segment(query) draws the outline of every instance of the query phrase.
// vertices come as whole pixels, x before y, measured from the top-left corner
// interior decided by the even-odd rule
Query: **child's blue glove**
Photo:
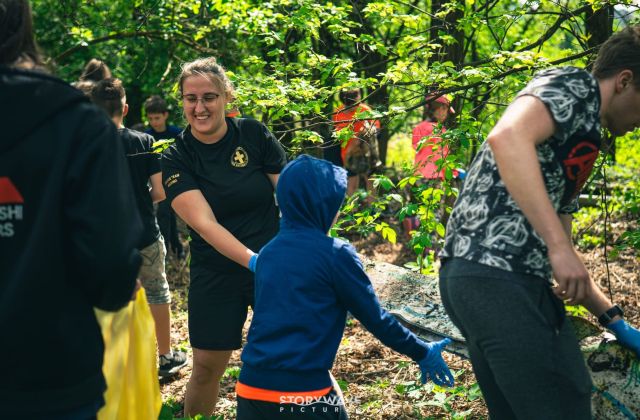
[[[622,345],[635,352],[636,357],[640,358],[640,331],[634,328],[627,324],[624,320],[620,319],[611,323],[606,327],[614,333],[617,339]]]
[[[250,259],[248,263],[248,268],[251,272],[255,273],[258,256],[258,254],[253,254],[250,258]]]
[[[454,378],[446,363],[443,359],[441,355],[442,348],[451,342],[451,339],[447,338],[440,341],[429,343],[425,343],[428,350],[426,356],[421,360],[418,363],[421,373],[421,379],[423,384],[427,382],[430,378],[437,385],[450,387],[454,385]]]

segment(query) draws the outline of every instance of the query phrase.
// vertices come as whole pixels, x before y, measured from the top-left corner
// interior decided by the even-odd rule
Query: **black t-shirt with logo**
[[[152,199],[150,193],[149,178],[153,175],[161,172],[160,160],[161,156],[159,153],[153,153],[152,147],[154,140],[150,135],[125,128],[118,130],[121,139],[122,139],[130,171],[137,206],[143,223],[144,231],[138,249],[142,249],[150,245],[157,240],[160,234],[156,218],[154,212]]]
[[[266,174],[279,174],[286,163],[285,152],[277,140],[264,125],[254,119],[226,118],[228,130],[222,139],[212,144],[205,144],[194,138],[189,126],[177,137],[176,142],[163,153],[162,163],[163,181],[169,203],[183,192],[196,189],[201,191],[219,223],[248,248],[256,252],[277,234],[279,223],[273,185]],[[216,271],[231,272],[244,268],[218,252],[190,227],[192,260],[192,268],[201,267]]]
[[[444,248],[441,254],[441,258],[458,257],[504,270],[529,274],[545,278],[551,278],[551,269],[547,254],[547,248],[542,239],[534,230],[507,190],[500,177],[491,148],[485,142],[471,165],[463,188],[448,222]],[[596,79],[586,71],[572,67],[563,67],[539,72],[517,96],[529,95],[540,99],[547,107],[555,123],[555,134],[537,147],[537,154],[549,198],[557,213],[571,213],[577,211],[577,197],[592,170],[600,149],[601,139],[599,114],[600,108],[600,94]]]

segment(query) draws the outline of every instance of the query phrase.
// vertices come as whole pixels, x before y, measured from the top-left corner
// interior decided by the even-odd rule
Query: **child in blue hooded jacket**
[[[381,307],[354,248],[342,240],[329,237],[327,233],[335,221],[346,192],[347,180],[346,171],[326,161],[303,155],[288,164],[281,174],[275,191],[282,215],[279,234],[267,244],[250,266],[256,268],[254,313],[242,357],[243,365],[236,389],[238,402],[237,419],[284,419],[289,418],[322,419],[347,419],[344,405],[330,373],[343,333],[348,311],[387,346],[410,357],[419,364],[423,382],[431,378],[435,384],[453,386],[453,377],[441,355],[441,350],[450,339],[429,343],[423,342]]]

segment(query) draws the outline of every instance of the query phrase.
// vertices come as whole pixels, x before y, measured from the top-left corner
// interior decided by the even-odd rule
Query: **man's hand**
[[[640,331],[630,326],[624,320],[620,319],[607,325],[607,328],[613,332],[620,343],[621,344],[636,353],[636,357],[640,359]]]
[[[553,251],[549,250],[549,258],[552,268],[554,277],[558,285],[553,289],[557,297],[573,305],[582,303],[589,294],[592,284],[589,274],[584,265],[571,245]]]

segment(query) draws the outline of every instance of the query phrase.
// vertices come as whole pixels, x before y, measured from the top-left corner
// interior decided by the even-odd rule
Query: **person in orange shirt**
[[[352,129],[354,136],[341,146],[341,156],[343,164],[346,169],[346,157],[349,150],[357,145],[357,141],[356,133],[363,131],[368,123],[372,124],[377,130],[381,129],[379,120],[357,120],[364,113],[371,111],[369,106],[361,102],[361,89],[341,90],[339,97],[342,103],[333,117],[334,127],[337,132],[347,127]],[[371,189],[371,182],[367,179],[371,172],[361,173],[357,173],[347,170],[348,180],[347,195],[350,196],[357,190],[361,175],[366,175],[366,182],[367,192]]]

